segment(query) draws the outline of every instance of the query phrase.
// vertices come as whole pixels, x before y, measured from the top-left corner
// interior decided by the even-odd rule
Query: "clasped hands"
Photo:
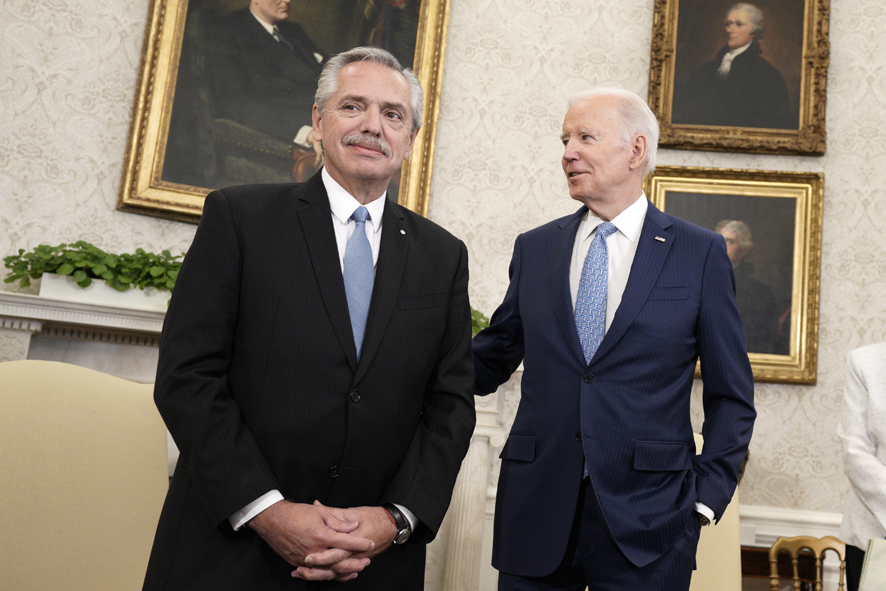
[[[370,559],[387,549],[392,543],[397,532],[396,527],[384,509],[380,507],[358,507],[346,509],[327,507],[316,500],[312,505],[279,501],[259,514],[248,523],[271,547],[274,551],[296,569],[291,573],[294,578],[316,581],[328,580],[345,581],[353,579],[370,563]]]

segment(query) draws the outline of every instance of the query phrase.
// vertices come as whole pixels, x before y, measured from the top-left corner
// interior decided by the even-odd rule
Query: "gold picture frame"
[[[812,384],[816,383],[821,266],[822,224],[824,176],[820,173],[791,172],[662,166],[644,180],[644,189],[651,202],[665,212],[715,231],[725,221],[733,222],[720,230],[726,239],[736,278],[736,297],[744,326],[754,378],[758,381]]]
[[[151,0],[148,21],[117,209],[121,211],[191,222],[199,221],[205,196],[217,186],[207,187],[203,183],[164,178],[164,170],[178,83],[189,84],[191,76],[176,80],[183,63],[183,46],[187,57],[191,33],[185,40],[189,6],[200,1],[215,11],[243,9],[249,4],[244,0]],[[435,145],[450,2],[446,0],[409,0],[397,4],[398,10],[413,5],[414,15],[399,35],[411,43],[411,30],[415,28],[414,51],[411,64],[421,82],[425,95],[422,130],[418,134],[410,159],[405,162],[399,178],[398,203],[423,215],[427,214]],[[314,35],[319,30],[341,31],[344,15],[335,11],[364,15],[374,6],[387,7],[386,3],[318,0],[309,0],[300,9],[310,18],[330,20],[329,27],[303,26]],[[280,145],[284,150],[291,149],[279,141],[268,149],[259,136],[258,150],[276,157],[280,156]],[[329,54],[345,50],[358,43],[342,46],[347,41],[337,38],[327,44]],[[204,144],[196,142],[189,145],[195,154],[206,149]],[[248,182],[266,182],[265,178],[254,178]],[[198,57],[189,62],[202,63]],[[409,61],[398,55],[406,66]],[[190,22],[199,22],[195,16]]]
[[[724,33],[735,0],[655,0],[648,96],[649,104],[661,124],[661,146],[682,149],[767,153],[822,155],[826,149],[825,111],[829,52],[829,0],[753,0],[762,21],[762,30],[756,34],[744,54],[733,58],[730,72],[723,72],[723,54],[748,37],[730,37]]]

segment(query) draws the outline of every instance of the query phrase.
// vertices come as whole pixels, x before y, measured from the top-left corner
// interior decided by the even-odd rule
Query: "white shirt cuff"
[[[229,522],[235,531],[240,530],[247,522],[272,505],[285,499],[278,489],[274,489],[263,495],[229,517]]]
[[[310,135],[312,131],[312,126],[302,126],[292,142],[301,147],[308,149],[312,147]]]
[[[709,507],[702,503],[696,501],[695,506],[695,511],[700,514],[708,518],[708,519],[712,524],[714,521],[715,515],[713,511]]]
[[[393,503],[404,515],[408,521],[410,526],[411,531],[415,531],[418,520],[416,516],[404,506],[394,503]]]

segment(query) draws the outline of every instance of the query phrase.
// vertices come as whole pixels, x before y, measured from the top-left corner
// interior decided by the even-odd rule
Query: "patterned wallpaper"
[[[474,305],[490,314],[504,293],[512,244],[517,234],[574,210],[559,165],[559,132],[567,97],[594,84],[616,85],[646,96],[653,0],[453,0],[430,210],[430,217],[466,240],[471,254],[471,294]],[[875,251],[886,241],[886,202],[876,189],[886,176],[880,130],[886,128],[886,47],[878,25],[886,19],[886,6],[879,0],[832,0],[827,155],[822,157],[771,156],[660,150],[660,164],[822,172],[826,174],[819,370],[817,386],[762,384],[756,389],[759,416],[741,496],[742,503],[839,513],[848,484],[842,473],[836,430],[846,353],[856,346],[886,340],[886,260]],[[49,3],[0,0],[0,155],[0,256],[44,242],[55,243],[83,238],[108,249],[127,252],[136,248],[186,250],[195,226],[115,211],[147,12],[148,0],[59,0]],[[512,382],[500,396],[502,422],[509,426],[520,391]],[[701,416],[697,399],[693,412],[697,425]]]

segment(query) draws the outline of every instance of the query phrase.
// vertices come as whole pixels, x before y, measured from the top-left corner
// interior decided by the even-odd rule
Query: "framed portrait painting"
[[[258,0],[253,11],[248,0],[152,0],[118,204],[118,210],[196,222],[201,215],[204,197],[213,189],[244,183],[305,181],[322,166],[322,151],[311,135],[311,112],[319,75],[325,62],[332,56],[356,46],[371,45],[385,48],[417,73],[425,93],[423,123],[411,155],[388,188],[388,197],[423,215],[427,212],[450,0]]]
[[[824,180],[822,174],[660,166],[645,181],[645,193],[658,208],[670,214],[723,235],[735,276],[736,300],[755,380],[776,382],[815,383],[817,368],[818,319],[820,284],[821,236]]]
[[[829,0],[754,0],[748,3],[729,0],[655,0],[648,102],[662,125],[660,145],[673,148],[770,153],[822,155],[826,148],[825,112],[829,42],[828,38]]]

